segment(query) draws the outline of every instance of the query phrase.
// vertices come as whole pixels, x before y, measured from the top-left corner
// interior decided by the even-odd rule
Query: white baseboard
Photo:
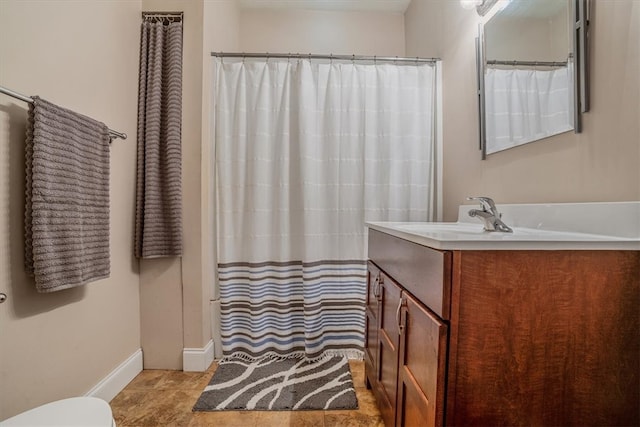
[[[123,362],[104,378],[95,386],[91,390],[85,394],[85,396],[96,397],[104,400],[108,402],[112,400],[118,393],[124,389],[126,385],[138,375],[143,370],[143,359],[142,350],[139,349]]]
[[[221,317],[220,308],[220,300],[218,299],[216,300],[211,300],[210,303],[211,313],[211,317],[212,339],[214,343],[214,359],[221,359],[223,356],[222,351],[221,328],[220,315]]]
[[[183,371],[191,371],[202,372],[206,371],[213,361],[214,359],[214,345],[211,339],[204,348],[183,348]]]

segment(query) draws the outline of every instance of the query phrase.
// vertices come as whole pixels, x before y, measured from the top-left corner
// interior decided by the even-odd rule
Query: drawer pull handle
[[[373,287],[373,294],[376,299],[380,298],[379,297],[379,280],[380,278],[378,274],[375,279],[375,283]]]
[[[402,335],[403,330],[405,326],[401,324],[401,310],[404,302],[403,298],[400,298],[397,309],[396,310],[396,323],[397,321],[399,335]]]
[[[376,281],[374,289],[374,295],[378,301],[381,301],[381,287],[383,283],[383,279],[379,273],[377,277],[376,276]]]

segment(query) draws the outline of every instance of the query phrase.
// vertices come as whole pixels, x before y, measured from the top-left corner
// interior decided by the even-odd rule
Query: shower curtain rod
[[[526,66],[544,66],[557,67],[566,66],[568,62],[542,61],[528,61],[506,60],[487,60],[485,64],[492,65],[502,65],[519,66],[517,65]]]
[[[374,56],[348,55],[324,55],[314,54],[268,53],[250,53],[228,52],[211,52],[211,56],[225,58],[262,58],[293,59],[314,59],[335,60],[358,61],[370,61],[374,62],[381,61],[387,62],[426,63],[434,63],[440,60],[439,58],[402,57]]]
[[[0,93],[5,94],[17,99],[28,103],[33,104],[33,99],[29,97],[16,92],[6,88],[0,85]],[[108,128],[108,130],[110,137],[115,137],[123,139],[127,139],[127,133],[122,133]]]

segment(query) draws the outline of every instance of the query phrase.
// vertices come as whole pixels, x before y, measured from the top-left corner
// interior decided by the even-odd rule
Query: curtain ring
[[[245,62],[245,58],[246,58],[244,51],[242,54],[242,63],[244,66]]]
[[[374,65],[377,65],[377,57],[378,56],[374,55],[374,60],[373,58]]]
[[[330,61],[330,65],[333,65],[333,55],[334,54],[330,53],[330,58],[329,56]]]
[[[352,54],[352,64],[355,64],[355,54]]]
[[[266,52],[266,57],[265,61],[268,65],[269,59],[269,52]]]
[[[308,60],[311,61],[311,53],[308,53]]]
[[[393,60],[394,65],[397,65],[398,56],[395,56],[394,62]]]
[[[287,58],[287,63],[290,64],[291,55],[290,51]]]

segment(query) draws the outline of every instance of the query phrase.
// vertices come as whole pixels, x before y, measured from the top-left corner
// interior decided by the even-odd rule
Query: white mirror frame
[[[572,13],[574,25],[573,36],[574,74],[574,132],[579,134],[582,130],[582,113],[588,112],[590,107],[589,86],[589,47],[590,0],[572,0]],[[479,148],[481,152],[482,160],[486,160],[486,122],[484,73],[486,66],[485,52],[484,23],[480,23],[476,40],[476,57],[479,122]],[[477,7],[477,13],[484,17],[498,0],[486,0],[483,4]]]

